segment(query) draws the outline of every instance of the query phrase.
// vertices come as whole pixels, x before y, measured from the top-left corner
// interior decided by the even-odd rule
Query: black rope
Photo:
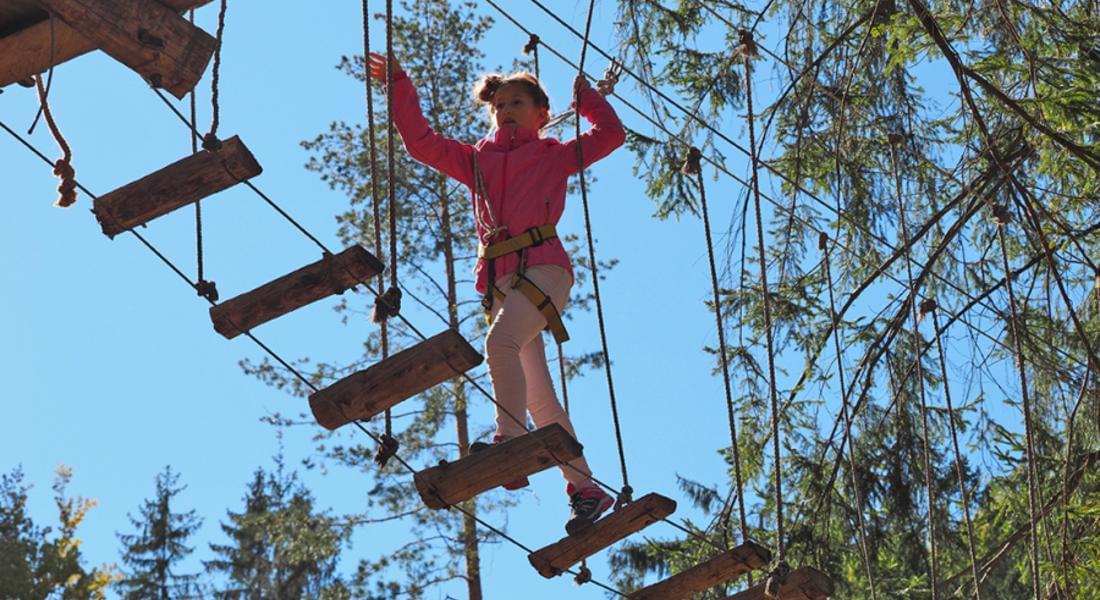
[[[219,98],[221,51],[222,47],[226,12],[227,12],[227,0],[221,0],[218,19],[215,48],[213,59],[211,88],[212,118],[210,130],[203,138],[203,148],[212,151],[220,150],[221,144],[217,137],[217,131],[220,120],[220,111]]]
[[[393,120],[393,22],[393,13],[392,0],[386,1],[386,83],[387,105],[387,167],[389,246],[389,265],[390,285],[382,295],[376,298],[373,318],[377,324],[400,313],[401,290],[398,285],[397,228],[397,218],[396,195],[394,186],[395,166],[395,128]]]

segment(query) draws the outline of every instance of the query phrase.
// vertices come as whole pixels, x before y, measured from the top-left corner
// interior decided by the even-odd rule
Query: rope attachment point
[[[927,315],[931,313],[937,309],[938,305],[936,301],[932,299],[926,299],[920,303],[919,308],[919,318],[922,319]]]
[[[399,442],[393,436],[383,433],[379,439],[379,445],[374,455],[373,460],[376,465],[380,468],[384,468],[391,458],[395,456],[399,447]]]
[[[531,33],[527,42],[522,49],[523,55],[528,55],[536,51],[540,42],[540,38],[537,34]]]
[[[596,85],[597,91],[602,95],[607,96],[613,94],[615,86],[618,82],[623,70],[623,66],[622,62],[616,59],[612,59],[606,70],[604,71],[603,78],[598,81]]]
[[[399,288],[392,286],[387,289],[384,293],[376,297],[373,311],[371,317],[372,321],[377,324],[381,324],[391,317],[397,316],[400,312],[402,292]]]
[[[578,569],[573,581],[578,585],[582,585],[591,582],[592,578],[592,574],[590,570],[587,566],[586,561],[582,561],[581,565]]]
[[[1004,204],[993,204],[991,209],[993,222],[999,226],[1005,226],[1012,222],[1012,214]]]
[[[771,600],[778,600],[780,595],[781,587],[790,571],[789,565],[781,560],[770,573],[765,583],[764,590],[765,597]]]
[[[819,233],[818,240],[818,251],[824,251],[828,248],[829,237],[826,232],[823,231]]]
[[[632,493],[633,495],[633,488],[628,485],[624,485],[621,491],[617,494],[614,509],[618,510],[627,506],[633,502]]]
[[[203,135],[202,148],[205,150],[212,152],[216,152],[222,150],[222,143],[215,133],[211,132]]]
[[[214,303],[218,302],[219,296],[215,282],[205,279],[201,279],[195,283],[195,289],[198,295]]]
[[[700,163],[702,155],[700,150],[696,147],[692,146],[689,151],[684,163],[681,168],[681,173],[685,175],[692,176],[698,175],[701,171],[701,165]]]
[[[737,54],[746,58],[756,58],[759,54],[758,48],[754,40],[753,32],[750,30],[741,29],[738,33],[740,45],[737,50]]]

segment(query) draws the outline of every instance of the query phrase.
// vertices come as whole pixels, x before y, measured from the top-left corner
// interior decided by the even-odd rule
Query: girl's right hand
[[[387,63],[386,58],[378,54],[371,52],[369,55],[369,77],[384,84],[387,82]],[[397,60],[391,57],[393,68],[393,72],[394,76],[402,72],[402,70]]]

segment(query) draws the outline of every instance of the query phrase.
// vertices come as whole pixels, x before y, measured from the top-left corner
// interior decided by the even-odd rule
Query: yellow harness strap
[[[557,237],[555,225],[545,225],[540,227],[534,227],[520,234],[503,241],[486,246],[479,245],[478,257],[485,260],[489,260],[533,246],[540,245],[543,241]]]
[[[556,307],[549,296],[542,291],[536,284],[523,275],[517,273],[512,276],[510,283],[512,288],[522,294],[537,308],[547,321],[547,328],[559,344],[564,343],[569,340],[569,336]],[[497,286],[492,285],[492,293],[496,301],[503,302],[506,296]],[[492,324],[492,314],[487,307],[486,314],[487,323]]]

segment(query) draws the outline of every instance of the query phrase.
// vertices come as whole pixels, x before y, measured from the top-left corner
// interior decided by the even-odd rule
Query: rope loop
[[[592,578],[592,574],[590,570],[586,565],[586,561],[583,561],[574,578],[574,582],[578,585],[582,585],[591,582]]]
[[[540,39],[538,35],[534,33],[530,33],[528,42],[523,46],[522,52],[524,55],[528,55],[532,53],[537,51],[538,46],[540,42]]]
[[[633,502],[632,493],[633,495],[633,488],[629,485],[624,485],[622,489],[617,496],[615,502],[614,509],[618,510],[627,506]]]
[[[381,324],[391,317],[397,316],[400,312],[402,292],[398,287],[391,286],[382,294],[376,297],[374,307],[371,318],[374,323]]]
[[[385,433],[379,437],[379,445],[374,455],[373,460],[376,465],[380,468],[384,468],[391,458],[395,456],[399,447],[399,442],[391,434]]]
[[[740,45],[737,50],[736,54],[746,58],[756,58],[759,54],[758,48],[754,40],[753,32],[751,30],[741,29],[738,33]]]
[[[618,82],[623,70],[623,66],[622,62],[616,59],[612,59],[606,70],[604,71],[603,78],[596,83],[596,88],[599,93],[605,96],[613,94],[615,86]]]
[[[198,295],[208,300],[213,303],[216,303],[219,297],[215,282],[205,279],[201,279],[195,283],[195,289]]]
[[[1004,204],[993,204],[991,209],[993,222],[999,226],[1005,226],[1012,222],[1012,214]]]
[[[202,149],[212,152],[216,152],[222,150],[222,143],[214,132],[203,135]]]
[[[689,151],[684,163],[680,170],[684,175],[693,176],[698,175],[701,171],[701,167],[700,163],[702,155],[700,150],[696,147],[692,146]]]
[[[780,561],[770,573],[765,583],[764,590],[764,594],[767,599],[778,600],[780,596],[781,587],[790,571],[790,567],[786,562]]]

